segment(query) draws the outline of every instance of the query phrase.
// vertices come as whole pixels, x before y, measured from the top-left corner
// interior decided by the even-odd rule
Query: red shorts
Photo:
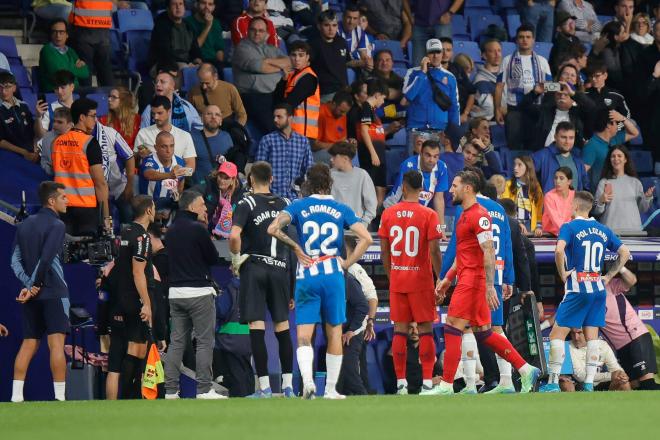
[[[428,322],[433,322],[437,317],[437,313],[434,290],[429,290],[410,293],[390,292],[390,319],[395,322],[415,322],[419,323]]]
[[[485,277],[464,276],[458,281],[451,298],[447,314],[447,316],[469,320],[470,326],[480,327],[491,323],[491,312],[486,299],[486,290]]]

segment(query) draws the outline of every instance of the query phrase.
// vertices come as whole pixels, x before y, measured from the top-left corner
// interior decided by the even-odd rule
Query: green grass
[[[253,439],[273,440],[280,439],[330,439],[334,440],[409,439],[539,439],[565,440],[580,439],[614,439],[657,438],[660,427],[660,392],[614,393],[533,394],[525,395],[429,397],[409,396],[386,396],[356,397],[343,401],[309,401],[276,399],[264,400],[232,399],[228,401],[143,401],[41,402],[17,404],[0,403],[0,438],[9,440],[22,439],[41,439],[54,440],[67,438],[159,440],[165,438],[192,440],[212,438],[220,440]]]

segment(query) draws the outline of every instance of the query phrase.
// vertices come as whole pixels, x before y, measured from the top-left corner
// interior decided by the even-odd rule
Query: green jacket
[[[71,47],[67,47],[67,51],[63,54],[58,51],[51,43],[47,43],[42,48],[40,52],[39,65],[39,78],[40,90],[43,92],[52,92],[54,88],[53,77],[58,70],[66,70],[71,72],[75,78],[75,84],[78,85],[78,80],[88,78],[90,74],[87,64],[80,68],[76,67],[76,63],[79,59],[78,55]]]

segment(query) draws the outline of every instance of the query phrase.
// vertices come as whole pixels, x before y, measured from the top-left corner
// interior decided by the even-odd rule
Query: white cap
[[[442,42],[438,39],[433,38],[435,39],[429,39],[426,43],[426,51],[427,53],[432,52],[441,52],[443,51]]]

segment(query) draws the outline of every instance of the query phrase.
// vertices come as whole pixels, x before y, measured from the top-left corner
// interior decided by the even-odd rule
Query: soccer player
[[[290,272],[289,249],[268,234],[268,226],[281,210],[291,202],[287,199],[271,194],[270,186],[273,179],[271,165],[266,162],[261,161],[254,163],[249,176],[252,192],[239,201],[233,215],[233,223],[228,245],[232,256],[232,268],[235,274],[240,276],[240,299],[239,303],[241,320],[249,324],[251,346],[260,389],[252,396],[260,398],[272,397],[268,371],[268,355],[265,340],[265,315],[267,307],[274,323],[274,330],[279,346],[279,355],[282,373],[282,390],[285,397],[294,397],[292,383],[293,349],[289,329],[289,306],[291,299],[289,271]]]
[[[326,358],[327,376],[324,399],[345,399],[335,388],[342,362],[342,325],[345,320],[345,282],[343,271],[359,260],[372,242],[370,234],[350,208],[334,200],[331,195],[332,181],[329,168],[323,164],[316,164],[310,168],[307,174],[306,189],[311,196],[297,200],[280,212],[268,229],[268,233],[292,248],[299,259],[295,292],[297,335],[298,339],[297,360],[303,380],[303,398],[314,399],[316,391],[313,378],[313,349],[311,339],[316,323],[325,322],[328,341]],[[344,228],[350,228],[359,240],[355,249],[344,261],[340,257]],[[302,247],[281,230],[289,224],[295,225]]]
[[[420,204],[419,200],[423,185],[423,177],[421,171],[409,170],[402,176],[402,201],[386,209],[383,213],[378,234],[381,239],[381,255],[385,272],[389,279],[390,291],[390,318],[394,323],[394,335],[392,345],[393,362],[397,381],[397,394],[408,394],[406,374],[408,327],[410,322],[417,322],[420,343],[419,356],[422,367],[422,395],[431,391],[433,387],[432,376],[435,359],[435,347],[432,330],[432,323],[437,317],[434,283],[434,273],[439,273],[442,262],[439,241],[443,236],[436,212]]]
[[[441,300],[458,273],[458,282],[451,299],[444,329],[446,349],[444,361],[444,373],[442,382],[435,387],[430,394],[446,395],[453,394],[453,381],[461,356],[461,345],[464,329],[469,324],[473,329],[476,340],[481,342],[512,364],[520,372],[522,381],[522,392],[527,393],[533,388],[540,374],[540,370],[526,363],[508,340],[501,335],[492,331],[490,309],[495,310],[500,304],[494,285],[495,277],[495,251],[491,224],[492,220],[487,210],[477,202],[476,196],[480,189],[478,175],[470,171],[460,171],[454,179],[450,190],[454,205],[461,205],[463,212],[456,226],[456,259],[445,277],[436,287]]]
[[[510,226],[504,208],[498,203],[479,193],[476,199],[478,204],[484,207],[488,212],[491,218],[492,224],[493,244],[495,256],[495,276],[494,285],[499,303],[498,307],[491,312],[491,323],[493,331],[505,337],[503,329],[503,301],[511,296],[512,288],[515,278],[513,267],[513,259]],[[466,386],[460,393],[464,394],[476,394],[476,356],[478,349],[476,339],[472,331],[465,331],[462,340],[462,358],[461,358]],[[515,393],[511,378],[511,365],[503,358],[497,355],[497,362],[500,373],[500,384],[488,393],[494,394],[505,393]],[[443,278],[455,260],[456,252],[456,233],[451,238],[445,253],[441,275]],[[485,177],[481,169],[476,167],[466,167],[466,169],[475,173],[479,178],[480,189],[486,187]],[[454,230],[459,221],[462,213],[461,205],[456,209]]]
[[[599,364],[598,345],[598,337],[599,327],[605,327],[606,301],[606,286],[628,261],[630,252],[617,236],[607,227],[588,217],[594,201],[592,194],[584,191],[577,191],[573,203],[574,219],[560,228],[555,254],[555,261],[560,277],[565,284],[565,295],[557,310],[555,325],[550,334],[550,357],[549,362],[550,374],[548,384],[541,388],[541,392],[559,392],[559,377],[565,354],[565,346],[564,341],[572,328],[583,328],[584,335],[587,340],[587,356],[586,375],[583,391],[593,391],[593,381]],[[618,258],[606,274],[601,277],[601,271],[605,256],[605,250],[617,252]]]

